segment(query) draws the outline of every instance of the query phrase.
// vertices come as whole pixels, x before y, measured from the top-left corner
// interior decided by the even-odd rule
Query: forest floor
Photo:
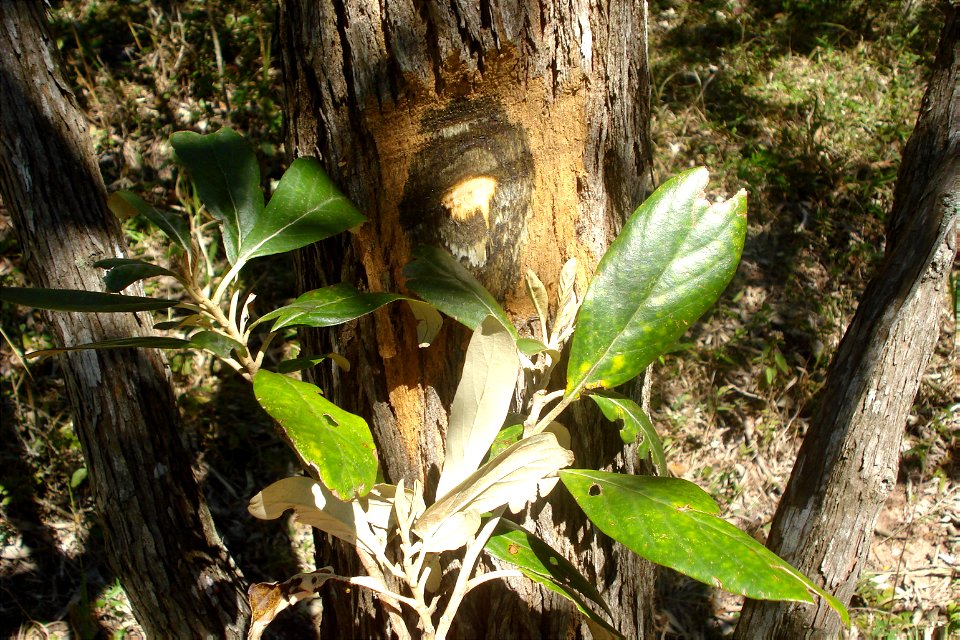
[[[884,247],[884,219],[890,210],[900,154],[914,124],[942,20],[932,2],[895,0],[865,2],[709,0],[701,3],[664,0],[650,2],[654,170],[658,182],[696,163],[710,167],[716,193],[750,192],[750,226],[741,269],[721,300],[654,370],[652,419],[664,437],[673,474],[694,481],[717,498],[729,520],[763,540],[837,345]],[[169,134],[178,129],[212,130],[227,123],[256,142],[266,176],[278,177],[284,164],[273,10],[254,2],[110,3],[87,1],[67,3],[54,13],[54,30],[65,60],[65,73],[86,113],[108,189],[133,188],[171,206],[187,202],[170,161]],[[39,313],[0,307],[0,638],[133,637],[139,632],[122,590],[108,567],[56,359],[24,362],[21,355],[50,345]],[[942,309],[942,333],[905,430],[897,486],[877,522],[870,556],[852,605],[855,623],[851,638],[924,638],[960,634],[960,367],[957,348],[958,274],[956,270]],[[205,358],[176,356],[172,365],[199,471],[221,531],[249,579],[275,579],[296,571],[309,554],[310,538],[299,529],[237,517],[237,507],[270,480],[295,471],[295,463],[241,382]],[[664,571],[660,584],[659,624],[665,638],[722,638],[732,631],[741,600]],[[0,277],[4,286],[24,284],[23,261],[6,213],[0,208]],[[293,296],[289,264],[279,261],[266,270],[258,287],[279,301]],[[135,251],[160,256],[164,250],[139,222],[124,223]]]

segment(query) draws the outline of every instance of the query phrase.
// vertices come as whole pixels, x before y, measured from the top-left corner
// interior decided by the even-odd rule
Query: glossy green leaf
[[[110,293],[76,290],[30,288],[5,287],[0,290],[0,300],[8,303],[37,308],[61,311],[80,312],[130,312],[166,309],[179,304],[178,300],[159,299],[143,297],[118,295]]]
[[[611,421],[622,421],[623,425],[620,431],[621,438],[626,445],[638,441],[638,436],[642,436],[638,443],[638,453],[642,459],[649,455],[661,476],[669,475],[661,440],[648,416],[636,402],[619,394],[610,392],[602,394],[598,393],[589,396],[600,408],[606,418]]]
[[[39,350],[26,354],[26,358],[39,358],[71,351],[88,350],[102,350],[136,348],[180,349],[190,347],[189,341],[176,338],[153,336],[145,336],[114,339],[81,344],[68,347]]]
[[[587,606],[588,599],[610,615],[610,611],[596,587],[581,574],[571,562],[541,539],[518,525],[507,520],[502,520],[484,548],[487,552],[502,561],[514,565],[530,579],[571,600],[583,614],[617,636],[622,637],[605,620]]]
[[[518,350],[525,355],[529,357],[544,352],[550,352],[553,357],[559,358],[559,352],[550,348],[546,345],[535,339],[522,337],[516,340],[516,345]]]
[[[243,350],[244,346],[239,342],[221,334],[213,331],[202,331],[190,336],[190,342],[191,346],[206,350],[221,358],[230,358],[234,350]]]
[[[176,329],[188,326],[195,326],[210,327],[210,321],[199,314],[193,314],[173,320],[156,322],[153,329],[162,330],[169,330]]]
[[[111,258],[94,263],[95,267],[107,269],[104,280],[108,290],[115,293],[121,291],[137,281],[156,276],[170,276],[178,279],[177,274],[163,267],[140,260],[120,258]]]
[[[812,593],[820,594],[840,615],[845,625],[849,625],[848,613],[843,605],[786,562],[738,528],[718,517],[719,508],[708,494],[692,483],[674,478],[636,476],[581,469],[569,469],[560,471],[561,480],[590,519],[600,530],[641,556],[712,586],[753,599],[813,602]]]
[[[315,158],[298,158],[284,173],[262,216],[258,220],[247,236],[241,236],[241,258],[247,260],[257,257],[295,250],[347,230],[367,220],[356,208],[336,187]]]
[[[375,484],[377,472],[377,456],[370,429],[363,419],[344,410],[324,398],[320,389],[314,385],[261,369],[254,377],[254,392],[260,404],[279,424],[282,432],[293,448],[307,470],[341,500],[348,500],[366,495]]]
[[[349,360],[339,354],[333,353],[322,355],[300,357],[282,361],[278,365],[276,370],[280,373],[290,373],[311,368],[319,364],[325,360],[330,359],[337,363],[338,366],[345,371],[350,371],[351,367]]]
[[[303,294],[292,303],[266,314],[257,320],[253,326],[266,322],[275,321],[270,331],[276,331],[291,326],[327,327],[344,323],[370,313],[380,307],[397,300],[404,299],[402,295],[387,293],[361,292],[349,284],[340,284],[314,290]]]
[[[517,379],[520,372],[520,363],[513,338],[496,318],[488,316],[475,331],[467,349],[461,378],[452,403],[446,436],[444,462],[436,493],[438,499],[477,470],[504,422],[515,394]]]
[[[264,199],[260,184],[260,172],[256,157],[245,139],[227,126],[214,133],[203,135],[182,130],[173,134],[170,139],[179,160],[186,167],[203,203],[213,216],[222,223],[222,232],[226,254],[229,262],[235,265],[241,258],[243,241],[251,232],[264,212]]]
[[[503,309],[492,295],[448,252],[434,247],[423,246],[414,251],[415,260],[403,268],[407,287],[439,310],[472,330],[476,330],[487,316],[494,316],[511,334],[518,341],[519,336]]]
[[[173,213],[156,209],[134,193],[127,191],[119,191],[112,194],[108,199],[108,207],[119,217],[123,219],[137,215],[141,215],[158,228],[172,241],[179,247],[189,254],[191,250],[191,238],[189,226],[182,217]]]
[[[507,416],[507,422],[516,422],[501,429],[497,434],[483,463],[485,463],[499,455],[522,438],[524,429],[523,423],[523,417],[515,414],[511,414]]]
[[[632,379],[678,338],[718,298],[734,274],[742,252],[746,227],[746,194],[742,191],[726,202],[711,205],[703,198],[708,179],[707,169],[696,168],[671,179],[654,192],[633,214],[601,260],[578,314],[567,371],[567,394],[576,395],[584,388],[610,388]]]

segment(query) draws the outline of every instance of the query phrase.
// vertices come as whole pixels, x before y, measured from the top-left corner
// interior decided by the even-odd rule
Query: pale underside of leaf
[[[449,519],[454,518],[462,527],[457,532],[458,539],[467,540],[475,534],[476,528],[468,530],[475,522],[479,528],[479,521],[471,516],[456,515],[472,511],[478,515],[500,507],[522,496],[526,496],[528,500],[536,497],[538,482],[573,463],[573,453],[560,446],[552,433],[540,433],[517,442],[471,475],[428,508],[415,523],[412,529],[421,539],[428,541],[437,534]],[[446,533],[453,536],[448,527]]]
[[[379,490],[370,492],[367,497],[346,502],[335,497],[326,487],[310,478],[301,476],[282,479],[270,485],[254,496],[249,503],[248,510],[254,517],[266,520],[279,518],[286,511],[292,509],[300,522],[319,529],[352,545],[359,545],[372,554],[382,550],[386,542],[385,534],[392,509],[392,489],[385,489],[391,498],[380,494]]]
[[[407,303],[412,313],[415,317],[417,321],[417,326],[418,346],[422,348],[428,347],[434,341],[442,326],[442,317],[435,307],[427,302],[411,299],[407,299]]]
[[[502,426],[513,399],[520,365],[513,337],[495,317],[488,316],[473,334],[466,355],[461,380],[454,397],[447,433],[443,469],[437,488],[438,499],[476,470],[486,454]]]

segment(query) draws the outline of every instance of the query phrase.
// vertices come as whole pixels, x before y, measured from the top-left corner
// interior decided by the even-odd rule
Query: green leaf
[[[348,500],[366,495],[376,483],[377,457],[370,429],[363,419],[338,407],[323,397],[320,389],[314,385],[261,369],[254,377],[254,392],[260,404],[278,423],[282,433],[291,445],[307,470],[341,500]]]
[[[786,562],[738,528],[718,517],[719,508],[708,494],[692,483],[679,479],[628,475],[581,469],[560,470],[561,480],[590,519],[600,530],[641,556],[712,586],[753,599],[813,602],[812,593],[819,594],[838,612],[845,625],[849,625],[849,616],[843,605]]]
[[[397,300],[404,299],[401,295],[389,293],[360,292],[349,284],[343,283],[315,290],[303,294],[292,303],[262,316],[252,326],[276,319],[271,331],[275,331],[291,326],[327,327],[344,323],[370,313],[380,307]]]
[[[495,298],[448,252],[434,247],[422,246],[414,251],[415,260],[403,268],[407,287],[442,312],[475,331],[487,316],[493,316],[511,333],[515,341],[520,339],[517,331]]]
[[[43,309],[76,312],[130,312],[166,309],[177,305],[180,301],[172,300],[120,295],[108,293],[77,290],[5,287],[0,290],[0,300],[14,304]]]
[[[554,358],[554,363],[559,357],[559,352],[550,348],[538,340],[532,338],[520,337],[516,342],[517,349],[522,353],[529,357],[544,352],[549,352]]]
[[[515,414],[509,414],[507,417],[507,422],[516,422],[501,429],[492,443],[484,461],[485,463],[499,455],[505,450],[516,443],[522,438],[524,429],[523,421],[523,417]]]
[[[39,358],[71,351],[88,350],[101,350],[135,348],[145,348],[178,349],[190,347],[190,342],[177,338],[152,336],[113,339],[65,347],[40,350],[26,354],[26,358]]]
[[[311,368],[319,364],[325,360],[330,359],[337,363],[338,366],[345,371],[350,371],[351,367],[349,360],[336,353],[331,353],[323,355],[300,357],[282,361],[278,364],[277,371],[282,374],[300,371]]]
[[[295,250],[344,231],[365,222],[366,218],[356,208],[336,187],[315,158],[298,158],[287,170],[282,177],[262,216],[247,236],[241,236],[241,258],[247,260],[258,257]]]
[[[790,368],[784,356],[779,350],[775,350],[773,355],[774,355],[775,364],[784,374],[789,375],[790,373]]]
[[[662,185],[635,211],[602,259],[584,297],[572,343],[567,373],[567,394],[576,395],[584,388],[610,388],[630,380],[652,362],[713,304],[732,278],[742,252],[746,227],[746,194],[742,191],[726,202],[711,205],[703,199],[708,177],[707,169],[697,168],[681,174]]]
[[[134,193],[127,191],[119,191],[112,194],[108,199],[108,207],[119,217],[123,219],[136,215],[141,215],[158,228],[174,243],[189,254],[191,250],[191,238],[189,226],[182,217],[170,212],[157,210]]]
[[[180,279],[177,274],[163,267],[140,260],[120,258],[112,258],[95,262],[93,266],[108,269],[104,277],[104,281],[109,291],[118,292],[138,281],[146,278],[158,276],[169,276]]]
[[[168,330],[177,329],[186,326],[209,326],[209,320],[198,314],[192,314],[173,320],[156,322],[153,329],[160,330]]]
[[[484,548],[488,553],[502,561],[514,565],[530,579],[571,600],[583,614],[618,637],[622,637],[601,617],[587,606],[585,599],[593,602],[609,615],[610,611],[596,587],[581,574],[572,563],[538,537],[510,521],[502,520]]]
[[[227,126],[214,133],[203,135],[186,131],[175,132],[171,137],[171,142],[181,163],[186,167],[203,203],[214,217],[222,223],[222,232],[226,254],[229,262],[235,265],[240,260],[243,239],[251,233],[264,211],[264,200],[260,185],[260,175],[259,166],[253,151],[244,138]]]
[[[638,452],[641,458],[645,458],[649,453],[661,477],[669,475],[662,443],[650,419],[639,405],[634,401],[619,394],[610,392],[601,394],[596,393],[589,396],[600,408],[606,418],[611,421],[623,421],[623,426],[620,431],[621,438],[625,444],[630,444],[638,440],[638,436],[642,434],[642,439],[638,445]]]
[[[237,341],[214,331],[200,331],[190,337],[190,344],[195,347],[209,351],[220,358],[225,359],[232,357],[233,350],[244,351],[244,345]]]
[[[87,467],[83,466],[76,469],[71,476],[70,485],[70,489],[75,489],[79,487],[84,481],[88,476],[88,472]]]

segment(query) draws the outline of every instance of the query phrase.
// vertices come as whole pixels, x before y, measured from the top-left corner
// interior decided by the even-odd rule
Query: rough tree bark
[[[848,604],[869,550],[876,517],[895,484],[902,433],[925,368],[938,337],[944,291],[956,253],[956,219],[960,201],[960,9],[955,2],[944,6],[947,16],[933,70],[914,133],[905,148],[888,229],[885,259],[866,289],[855,316],[840,345],[825,384],[825,390],[775,516],[767,546]],[[738,638],[836,638],[841,622],[829,608],[797,604],[747,602],[737,629]]]
[[[129,595],[136,617],[150,638],[243,638],[248,615],[242,579],[216,533],[178,432],[179,418],[162,355],[152,349],[99,352],[83,351],[64,356],[64,377],[103,530],[110,564]],[[12,216],[29,277],[36,286],[103,291],[101,272],[90,264],[97,259],[124,255],[124,241],[117,219],[107,210],[105,190],[80,112],[54,61],[56,50],[46,28],[42,3],[2,0],[0,8],[0,82],[0,192]],[[147,315],[53,313],[46,316],[60,346],[153,332]]]
[[[533,331],[534,310],[523,292],[522,274],[532,268],[553,291],[563,261],[578,258],[581,284],[649,186],[649,107],[645,2],[459,1],[386,0],[376,3],[335,0],[289,0],[282,3],[280,16],[289,146],[293,154],[321,156],[334,178],[372,220],[350,239],[301,254],[299,284],[306,289],[344,280],[369,290],[405,290],[401,270],[418,244],[442,246],[458,257],[500,300],[523,330]],[[400,305],[337,332],[331,345],[354,363],[352,372],[321,373],[321,384],[340,404],[370,418],[387,479],[424,480],[432,493],[441,467],[446,415],[458,378],[467,334],[449,322],[432,348],[418,350],[413,317]],[[527,515],[527,525],[577,563],[607,596],[619,627],[630,638],[651,634],[651,567],[594,530],[561,489]],[[465,600],[453,637],[538,638],[580,637],[585,628],[568,602],[523,580],[488,584]],[[636,451],[624,449],[615,432],[581,410],[562,417],[573,434],[577,464],[635,471]],[[358,638],[391,635],[384,614],[364,596],[332,585],[325,594],[324,635],[335,638],[349,627]],[[357,566],[352,550],[337,547],[320,559],[341,569]],[[458,198],[472,187],[488,186],[483,204],[464,207]]]

